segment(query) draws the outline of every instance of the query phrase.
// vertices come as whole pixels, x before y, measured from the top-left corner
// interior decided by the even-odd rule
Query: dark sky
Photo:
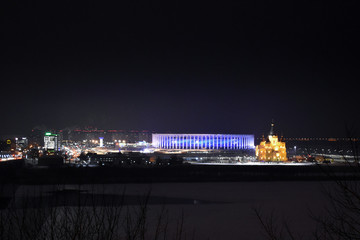
[[[0,134],[23,133],[38,125],[45,125],[50,128],[91,125],[107,129],[146,129],[161,132],[165,131],[195,133],[251,133],[260,134],[267,131],[273,118],[286,137],[331,136],[345,136],[345,124],[359,125],[359,65],[359,16],[356,1],[260,1],[256,0],[238,1],[142,1],[64,1],[9,1],[1,7],[2,48],[1,53],[1,119]]]

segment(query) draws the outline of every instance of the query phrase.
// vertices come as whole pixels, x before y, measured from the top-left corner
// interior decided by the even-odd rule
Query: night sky
[[[90,125],[105,129],[144,129],[161,132],[208,133],[253,133],[257,135],[268,131],[272,118],[285,137],[337,137],[346,135],[345,126],[359,126],[359,52],[359,15],[356,1],[260,1],[256,0],[238,1],[142,1],[66,1],[6,1],[1,8],[1,117],[0,134],[18,134],[27,132],[37,125],[44,125],[54,129]]]

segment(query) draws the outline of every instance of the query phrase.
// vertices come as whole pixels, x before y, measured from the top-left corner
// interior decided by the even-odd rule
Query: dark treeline
[[[200,182],[223,181],[285,181],[330,180],[335,176],[341,179],[360,179],[360,175],[358,171],[354,171],[355,168],[348,165],[329,165],[325,164],[296,166],[273,165],[251,166],[217,165],[189,165],[141,167],[125,167],[72,168],[68,167],[56,168],[27,168],[21,167],[21,161],[14,161],[11,163],[0,164],[0,182],[5,183],[30,184],[86,184],[109,183],[138,183],[161,182]]]

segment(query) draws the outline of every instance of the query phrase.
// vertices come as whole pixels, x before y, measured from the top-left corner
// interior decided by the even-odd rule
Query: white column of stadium
[[[213,135],[213,140],[212,149],[213,149],[217,148],[215,146],[215,135]]]
[[[179,143],[180,145],[179,136],[178,134],[176,137],[175,145],[176,143],[176,149],[179,149]]]
[[[218,149],[218,135],[214,136],[216,137],[215,141],[216,141],[215,145],[215,149]]]
[[[192,142],[193,144],[193,136],[191,135],[189,135],[189,141],[190,149],[193,149]]]

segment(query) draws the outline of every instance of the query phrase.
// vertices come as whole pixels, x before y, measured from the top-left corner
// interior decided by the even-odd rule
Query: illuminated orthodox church
[[[258,161],[287,161],[287,157],[286,150],[285,142],[279,141],[278,136],[274,134],[274,124],[272,121],[270,132],[267,138],[260,142],[260,144],[256,146],[255,153]]]

